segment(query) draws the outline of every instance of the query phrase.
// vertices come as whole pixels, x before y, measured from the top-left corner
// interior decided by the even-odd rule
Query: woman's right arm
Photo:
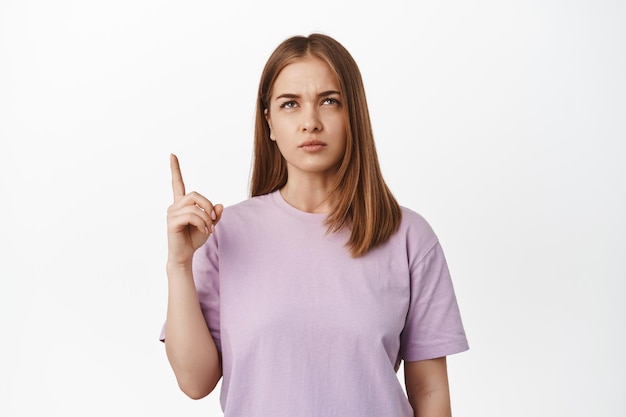
[[[222,204],[213,206],[211,202],[200,194],[193,192],[186,195],[178,161],[175,155],[171,155],[172,185],[175,200],[168,210],[168,258],[167,265],[168,287],[168,303],[165,330],[165,344],[167,356],[182,391],[191,398],[198,399],[207,395],[214,389],[222,374],[220,356],[209,330],[200,307],[192,272],[192,258],[195,251],[205,242],[219,220],[223,209]]]

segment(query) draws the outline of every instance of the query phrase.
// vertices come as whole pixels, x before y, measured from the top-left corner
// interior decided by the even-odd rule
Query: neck
[[[288,180],[287,184],[280,190],[282,196],[285,201],[292,206],[302,211],[310,213],[330,213],[334,205],[335,196],[332,190],[332,185],[330,181],[302,181]]]

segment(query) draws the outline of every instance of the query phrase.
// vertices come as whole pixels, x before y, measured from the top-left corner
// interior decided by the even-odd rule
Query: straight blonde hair
[[[312,34],[308,37],[294,36],[284,41],[277,47],[268,60],[262,73],[258,93],[255,123],[253,165],[250,188],[251,196],[265,195],[281,188],[287,183],[287,165],[278,148],[270,138],[270,131],[265,115],[265,109],[269,111],[271,94],[276,79],[284,67],[300,59],[310,56],[318,58],[326,62],[337,76],[347,120],[347,139],[346,150],[337,173],[334,189],[338,195],[336,203],[326,220],[329,232],[335,232],[347,227],[351,234],[346,244],[353,257],[360,257],[376,246],[386,242],[397,229],[401,220],[401,209],[383,179],[376,151],[363,82],[358,66],[348,51],[338,42],[329,36],[321,34]]]

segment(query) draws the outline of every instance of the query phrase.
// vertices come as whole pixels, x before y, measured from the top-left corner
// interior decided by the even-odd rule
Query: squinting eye
[[[328,98],[323,99],[322,104],[333,105],[338,105],[339,103],[340,102],[336,99],[331,97],[326,97]]]
[[[278,107],[283,108],[290,109],[296,106],[296,102],[294,101],[287,101],[283,103]]]

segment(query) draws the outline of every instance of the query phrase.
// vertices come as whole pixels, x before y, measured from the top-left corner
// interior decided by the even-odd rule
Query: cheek
[[[285,117],[283,116],[285,115],[277,115],[271,119],[271,127],[273,131],[277,134],[279,132],[285,132],[289,131],[290,127],[290,122],[289,118]]]
[[[327,129],[331,131],[335,135],[340,136],[345,139],[347,134],[347,130],[345,120],[343,116],[337,116],[329,119],[327,125]]]

